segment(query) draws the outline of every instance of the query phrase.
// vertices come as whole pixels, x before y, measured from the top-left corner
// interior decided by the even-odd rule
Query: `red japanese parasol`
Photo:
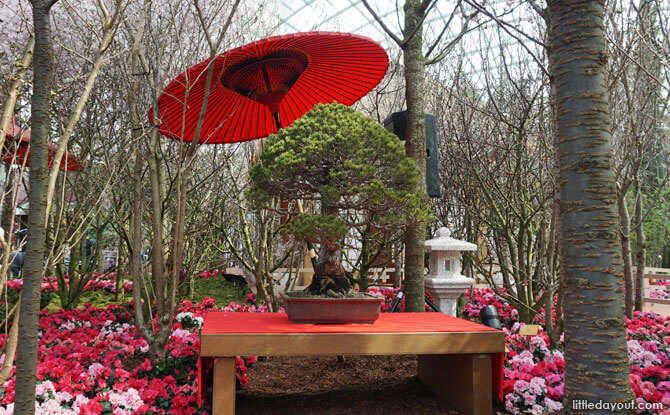
[[[4,163],[13,163],[21,165],[25,162],[26,167],[30,167],[30,160],[29,145],[31,135],[29,131],[20,127],[15,124],[15,120],[11,120],[7,132],[5,141],[0,158]],[[80,171],[84,169],[84,163],[80,161],[78,157],[71,153],[67,152],[64,155],[64,160],[61,161],[60,168],[69,171]],[[58,146],[52,143],[48,143],[48,164],[50,169],[53,164],[53,158],[57,150]]]
[[[319,103],[338,102],[350,106],[369,92],[384,76],[388,67],[388,56],[379,44],[365,37],[346,33],[309,32],[272,37],[230,50],[216,57],[210,94],[199,142],[212,144],[245,141],[263,137],[276,132],[282,125],[287,126]],[[192,67],[173,80],[158,99],[160,118],[160,132],[166,136],[187,141],[193,140],[206,86],[206,74],[209,59]]]

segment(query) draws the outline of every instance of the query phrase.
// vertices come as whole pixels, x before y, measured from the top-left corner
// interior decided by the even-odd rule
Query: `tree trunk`
[[[545,328],[548,337],[550,341],[550,349],[555,351],[558,347],[558,345],[556,333],[554,329],[553,314],[553,302],[554,292],[552,284],[549,282],[546,287],[545,308]],[[544,276],[549,280],[549,274]]]
[[[266,287],[273,283],[272,279],[266,280],[264,271],[265,267],[265,262],[268,258],[263,255],[264,246],[267,242],[267,238],[268,234],[267,229],[267,222],[262,220],[261,219],[261,212],[257,211],[256,214],[259,219],[259,223],[258,234],[260,238],[260,242],[257,246],[257,252],[253,261],[253,271],[256,282],[257,300],[257,304],[269,303],[268,293]]]
[[[632,318],[633,310],[633,305],[634,289],[632,275],[632,263],[630,239],[630,218],[627,205],[627,200],[624,194],[618,201],[619,213],[621,221],[621,229],[620,233],[621,245],[621,249],[623,260],[623,271],[625,294],[625,314],[628,318]]]
[[[84,267],[79,265],[80,260],[83,264],[86,261],[81,258],[82,244],[79,240],[79,236],[75,233],[71,237],[70,260],[67,274],[69,282],[66,284],[64,281],[59,283],[57,287],[58,291],[57,293],[60,299],[62,308],[66,310],[71,310],[77,306],[77,301],[74,297],[78,297],[77,293],[80,280],[80,274]]]
[[[351,289],[351,284],[344,271],[342,264],[342,252],[339,245],[321,244],[318,255],[318,260],[315,271],[315,274],[307,291],[317,294],[327,294],[332,295],[336,293],[345,293]],[[330,206],[325,198],[322,201],[321,214],[325,216],[338,214],[338,209]]]
[[[53,60],[52,41],[50,22],[50,2],[33,0],[33,23],[35,34],[35,54],[33,62],[33,93],[31,105],[31,134],[30,151],[29,230],[27,238],[27,251],[19,325],[19,337],[21,342],[17,356],[15,403],[14,411],[18,414],[35,414],[35,397],[40,293],[44,264],[43,266],[46,232],[47,182],[49,172],[47,162],[48,149],[47,144],[51,122],[49,113],[51,100],[50,96],[53,73],[52,64]]]
[[[327,245],[322,245],[319,251],[318,257],[319,259],[315,272],[316,276],[336,278],[346,278],[342,264],[342,253],[340,248]]]
[[[162,196],[158,166],[159,162],[158,149],[160,139],[157,131],[152,132],[150,149],[147,153],[151,192],[151,200],[152,248],[152,257],[153,261],[152,276],[154,283],[156,307],[156,312],[159,317],[165,315],[165,300],[166,292],[164,247],[163,242],[163,223]],[[155,111],[154,116],[158,116]]]
[[[619,402],[628,402],[635,398],[630,386],[628,356],[623,305],[621,268],[622,262],[617,235],[619,230],[614,179],[607,84],[605,79],[606,43],[604,36],[604,6],[602,1],[561,1],[549,1],[551,28],[551,45],[548,52],[555,72],[556,97],[561,198],[561,228],[560,241],[563,257],[562,269],[565,279],[565,381],[564,410],[573,414],[572,403],[576,400]]]
[[[175,299],[175,292],[167,277],[166,266],[166,251],[167,245],[163,241],[163,225],[168,216],[163,214],[162,203],[165,193],[161,187],[162,175],[160,169],[160,138],[157,127],[152,132],[150,149],[148,153],[148,162],[151,192],[151,207],[153,268],[152,275],[154,281],[157,324],[157,332],[153,338],[153,342],[149,342],[151,355],[155,356],[158,352],[163,352],[171,333],[174,319],[173,306]],[[154,104],[154,120],[159,119],[158,106]]]
[[[406,0],[404,7],[405,15],[405,35],[415,32],[403,49],[403,54],[405,71],[407,115],[406,144],[406,155],[414,160],[420,172],[419,188],[426,199],[426,150],[424,92],[425,60],[422,49],[423,41],[422,18],[425,11],[421,11],[421,2],[417,0]],[[425,310],[424,290],[424,261],[426,230],[426,223],[420,222],[408,227],[405,234],[405,276],[404,289],[406,301],[406,312],[421,312]]]
[[[0,370],[0,385],[4,383],[9,377],[11,373],[18,343],[18,341],[20,310],[16,310],[16,314],[12,321],[12,326],[9,334],[6,338],[4,348],[5,359]],[[21,298],[16,306],[20,308]],[[10,317],[7,314],[7,319]]]
[[[634,311],[642,311],[644,294],[643,283],[645,270],[646,254],[646,240],[643,225],[643,220],[642,191],[640,187],[639,179],[636,179],[635,184],[636,199],[635,200],[635,227],[637,239],[636,259],[637,265],[635,280],[635,298]]]
[[[143,243],[142,228],[142,154],[140,144],[136,142],[135,158],[135,162],[133,170],[133,204],[132,227],[132,246],[129,246],[130,256],[130,272],[132,277],[133,285],[134,316],[138,330],[148,343],[153,335],[153,329],[147,328],[146,320],[152,321],[152,318],[145,319],[143,303],[143,291],[144,284],[141,265],[141,259]],[[132,112],[135,107],[131,107]],[[147,299],[149,303],[150,307],[150,299]]]
[[[322,245],[318,254],[318,261],[312,281],[307,291],[317,294],[326,294],[330,295],[345,294],[351,289],[351,284],[344,271],[342,264],[342,253],[340,248],[327,245]]]
[[[177,291],[178,287],[183,276],[184,269],[183,262],[184,257],[186,204],[191,170],[196,159],[196,151],[198,147],[197,140],[193,140],[188,147],[185,159],[178,167],[178,172],[175,186],[177,190],[176,200],[175,227],[173,241],[173,245],[172,280],[170,286],[170,292],[167,298],[169,315],[171,316],[175,315]],[[209,75],[209,80],[211,83],[211,75]]]
[[[94,264],[90,268],[89,273],[93,273],[97,269],[98,274],[103,274],[104,270],[103,261],[103,246],[104,230],[107,225],[103,225],[103,226],[96,228],[96,243],[94,247],[95,251],[91,253],[95,259]]]
[[[371,266],[370,261],[370,255],[371,233],[369,226],[360,233],[361,238],[360,241],[361,245],[360,247],[358,260],[360,265],[358,270],[359,274],[356,282],[358,285],[359,292],[366,292],[368,287],[368,274]]]
[[[77,234],[71,236],[70,251],[70,260],[67,273],[70,281],[70,285],[79,273],[80,269],[79,263],[81,259],[80,256],[81,250]],[[68,289],[64,287],[63,291],[67,293]]]
[[[7,243],[6,250],[11,250],[13,238],[11,227],[12,222],[14,221],[14,217],[13,213],[16,207],[13,202],[13,198],[8,195],[4,197],[4,202],[1,207],[2,209],[2,213],[0,221],[0,225],[5,232],[5,236]],[[10,163],[3,163],[3,166],[5,174],[5,179],[3,185],[3,192],[14,188],[14,174],[12,174],[11,165]],[[8,183],[9,179],[12,181]],[[13,190],[12,192],[9,194],[13,194]]]
[[[548,271],[547,276],[549,283],[549,287],[547,291],[547,313],[550,317],[547,321],[552,320],[551,331],[547,332],[550,342],[550,350],[562,349],[562,345],[560,341],[560,337],[563,332],[560,283],[560,277],[557,277],[558,259],[557,239],[558,229],[558,217],[560,210],[560,204],[555,195],[552,201],[552,208],[549,237],[547,241],[547,248],[545,252],[546,262]],[[553,318],[553,309],[554,305],[553,301],[556,296],[557,299],[555,309],[556,319]]]
[[[115,268],[116,275],[114,300],[117,301],[125,295],[124,289],[125,281],[125,276],[126,268],[125,261],[121,259],[126,257],[126,250],[125,248],[126,244],[125,239],[119,238],[116,263],[117,265]]]
[[[557,93],[557,83],[556,81],[558,72],[555,60],[549,59],[548,66],[550,90],[550,94],[549,101],[552,114],[552,123],[553,153],[554,159],[553,172],[554,192],[552,214],[552,220],[555,224],[553,241],[556,245],[555,253],[556,257],[555,262],[556,264],[554,269],[558,269],[557,278],[558,285],[557,292],[555,332],[557,335],[564,332],[564,313],[565,283],[563,269],[563,254],[561,241],[562,229],[561,204],[561,185],[559,181],[561,166],[559,162],[560,156],[560,146],[557,137],[558,137],[559,123]],[[545,21],[546,27],[546,42],[549,44],[552,34],[553,27],[551,17],[546,8],[542,17]],[[551,44],[547,48],[547,55],[551,57]],[[556,346],[559,342],[555,338],[559,336],[554,336],[553,342]]]
[[[143,237],[142,226],[143,210],[142,189],[143,157],[140,139],[143,131],[137,104],[137,96],[140,78],[136,75],[132,79],[130,91],[127,98],[131,124],[132,136],[135,147],[135,159],[133,169],[133,195],[132,232],[131,240],[128,248],[130,255],[130,271],[133,283],[133,289],[134,313],[136,325],[140,333],[150,346],[154,335],[153,318],[151,314],[151,298],[144,294],[145,283],[142,273],[141,259],[143,244]],[[145,0],[145,5],[142,9],[140,20],[133,42],[130,65],[132,74],[139,74],[140,58],[139,60],[140,46],[145,27],[149,0]]]

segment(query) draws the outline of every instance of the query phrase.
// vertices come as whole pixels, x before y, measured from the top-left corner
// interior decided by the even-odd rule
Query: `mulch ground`
[[[393,414],[410,415],[443,414],[447,415],[458,414],[437,400],[428,388],[420,384],[416,376],[417,369],[416,356],[346,356],[344,362],[338,362],[337,357],[272,357],[256,363],[249,371],[249,385],[236,393],[236,414],[317,415],[326,414],[349,415],[383,415]]]

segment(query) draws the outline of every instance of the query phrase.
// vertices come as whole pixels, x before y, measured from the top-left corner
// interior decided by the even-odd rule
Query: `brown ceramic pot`
[[[284,300],[283,307],[289,318],[293,323],[328,323],[332,324],[353,323],[372,323],[378,318],[382,299],[374,297],[368,298],[328,298],[306,297],[293,297],[283,292],[282,296]]]

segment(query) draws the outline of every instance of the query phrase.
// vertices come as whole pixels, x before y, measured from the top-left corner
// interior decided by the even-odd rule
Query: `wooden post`
[[[235,395],[236,387],[235,364],[235,357],[220,357],[215,359],[213,379],[212,415],[235,415]]]
[[[464,414],[479,415],[490,415],[492,411],[492,362],[490,354],[456,354],[452,355],[418,355],[418,376],[421,382],[430,387],[437,398]]]

